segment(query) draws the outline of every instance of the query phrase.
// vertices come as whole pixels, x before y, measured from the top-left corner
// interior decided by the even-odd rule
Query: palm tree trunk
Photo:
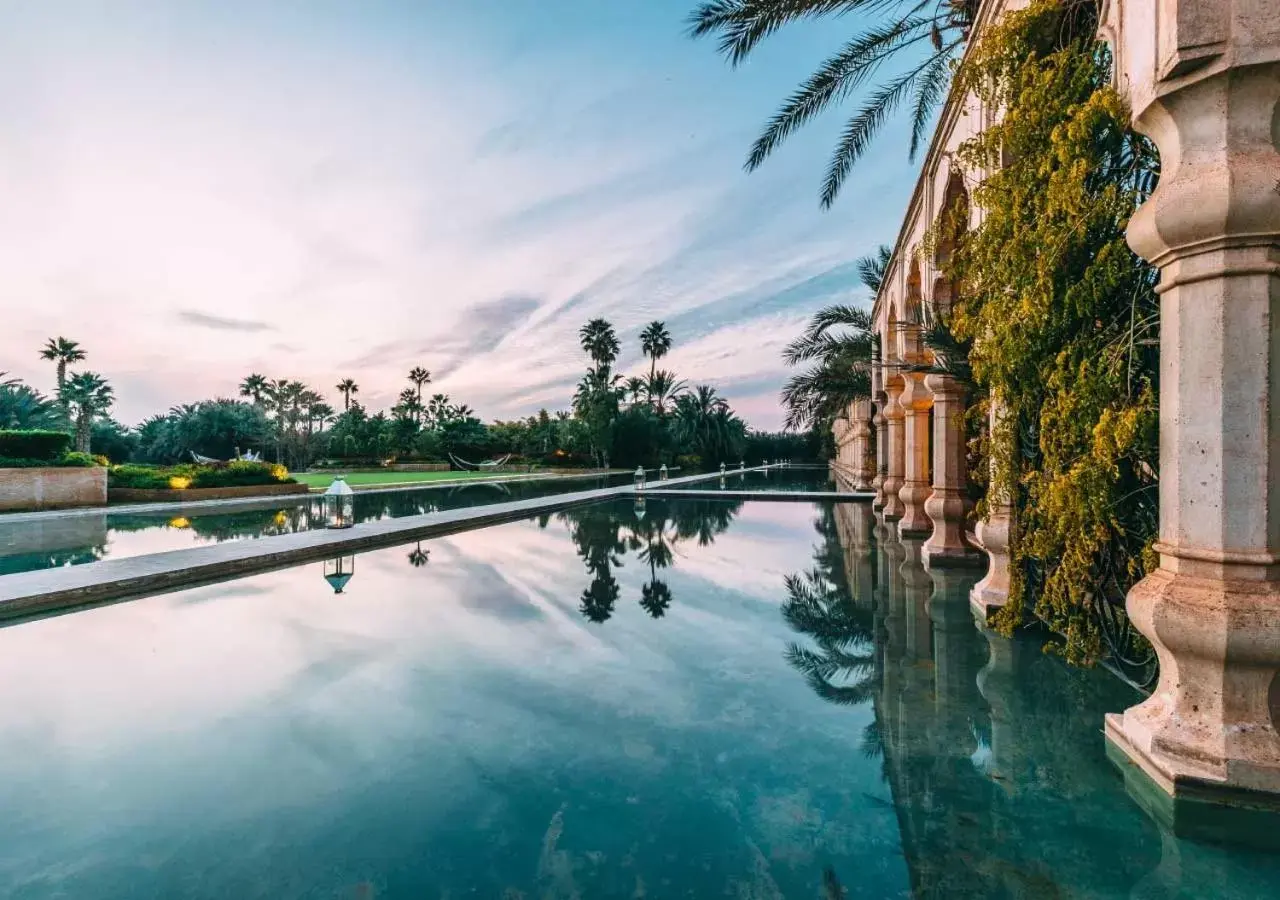
[[[58,360],[56,373],[57,389],[59,397],[59,401],[65,410],[68,404],[62,398],[65,388],[67,363],[65,359]]]
[[[86,453],[90,452],[90,433],[91,417],[87,412],[82,411],[77,415],[76,424],[76,448],[77,452]]]

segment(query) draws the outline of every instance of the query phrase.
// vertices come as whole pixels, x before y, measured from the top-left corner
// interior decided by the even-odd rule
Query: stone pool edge
[[[46,615],[184,589],[330,558],[347,553],[362,552],[528,518],[532,516],[635,494],[634,486],[625,485],[369,522],[341,530],[320,529],[247,541],[234,541],[59,568],[18,573],[0,578],[0,624],[11,624]],[[719,478],[717,472],[667,480],[662,484],[672,486]]]

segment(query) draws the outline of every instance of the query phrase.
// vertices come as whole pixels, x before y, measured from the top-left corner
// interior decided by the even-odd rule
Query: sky
[[[823,57],[854,33],[857,23],[837,18],[792,28],[765,43],[747,65],[732,70],[708,40],[691,41],[683,24],[695,0],[332,0],[97,2],[0,0],[0,370],[49,392],[54,368],[37,357],[40,346],[54,334],[77,340],[117,392],[116,418],[128,425],[181,403],[234,394],[246,373],[303,380],[340,405],[335,383],[353,377],[366,407],[388,407],[419,364],[434,373],[432,386],[491,420],[565,408],[587,362],[576,340],[582,322],[601,315],[615,324],[623,345],[622,372],[647,371],[637,336],[648,320],[665,320],[675,345],[662,364],[692,383],[712,383],[755,428],[780,428],[781,349],[814,310],[831,302],[867,302],[853,262],[894,237],[918,168],[907,160],[903,122],[893,123],[858,167],[832,211],[818,208],[819,181],[842,118],[831,115],[799,134],[756,173],[741,170],[750,142],[776,106]]]

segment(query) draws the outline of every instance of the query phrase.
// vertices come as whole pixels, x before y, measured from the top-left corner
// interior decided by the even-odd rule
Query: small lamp
[[[324,562],[324,579],[332,588],[335,594],[342,594],[346,585],[354,574],[355,555],[338,556]]]
[[[722,478],[725,474],[726,470],[726,464],[722,461],[719,465],[719,471]]]
[[[739,471],[745,471],[745,460],[740,460],[739,467]]]
[[[325,506],[326,527],[333,529],[349,528],[355,524],[354,515],[354,493],[342,476],[336,476],[323,495]]]
[[[638,466],[634,475],[634,486],[636,491],[643,491],[645,488],[646,477],[644,468],[642,466]]]
[[[660,467],[659,471],[659,475],[660,481],[664,481],[668,480],[668,475],[669,475],[667,466],[664,462]]]

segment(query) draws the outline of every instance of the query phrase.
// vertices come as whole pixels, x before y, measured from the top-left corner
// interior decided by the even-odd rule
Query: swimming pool
[[[0,893],[17,897],[136,898],[680,897],[1264,897],[1280,878],[1277,858],[1176,839],[1140,812],[1102,752],[1101,713],[1132,704],[1133,692],[1102,671],[1068,670],[1032,642],[1011,642],[977,630],[967,610],[969,577],[925,572],[918,548],[874,527],[867,505],[647,499],[609,502],[358,556],[340,595],[319,563],[0,629],[0,740],[8,776],[0,782]]]

